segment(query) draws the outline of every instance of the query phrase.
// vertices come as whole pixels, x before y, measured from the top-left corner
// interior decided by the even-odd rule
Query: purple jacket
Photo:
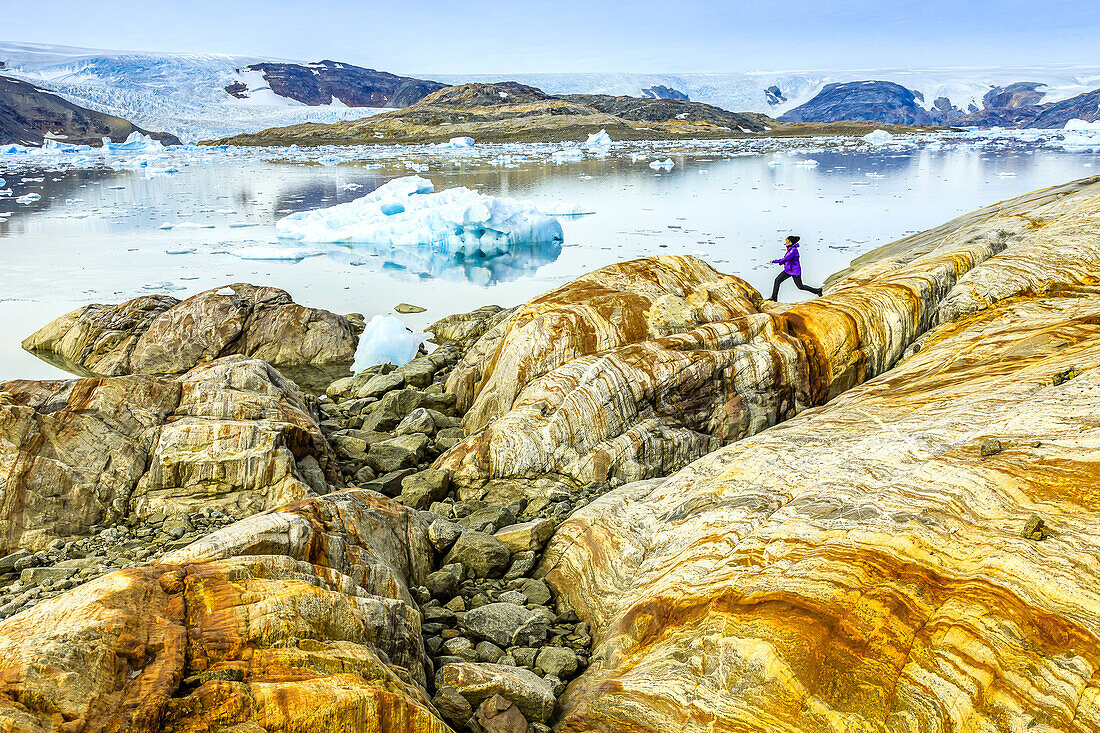
[[[789,275],[796,276],[801,276],[801,271],[798,244],[796,243],[788,248],[785,254],[782,258],[771,261],[774,263],[783,265],[783,272]]]

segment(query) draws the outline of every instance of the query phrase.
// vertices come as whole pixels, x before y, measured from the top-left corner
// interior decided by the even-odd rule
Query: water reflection
[[[376,272],[384,272],[390,277],[407,280],[434,278],[452,282],[464,281],[484,286],[490,286],[515,280],[534,273],[541,267],[556,261],[563,249],[560,241],[542,244],[520,245],[505,253],[489,257],[465,257],[460,253],[447,253],[435,251],[430,247],[408,247],[362,243],[333,245],[327,256],[335,261]]]

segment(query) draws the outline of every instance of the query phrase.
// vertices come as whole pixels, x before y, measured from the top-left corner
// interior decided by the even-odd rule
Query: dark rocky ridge
[[[247,66],[249,70],[262,72],[271,89],[275,94],[313,106],[330,104],[335,99],[350,107],[404,107],[445,86],[438,82],[407,77],[329,60],[319,62],[306,65],[290,63],[265,62]],[[239,98],[248,96],[247,87],[241,90],[239,82],[225,88],[228,93]]]
[[[105,136],[118,143],[135,131],[148,135],[166,144],[179,144],[180,140],[171,134],[144,130],[122,118],[83,108],[32,84],[0,75],[0,144],[41,145],[49,134],[68,143],[100,145]]]
[[[900,124],[928,125],[936,122],[929,113],[918,104],[918,100],[923,101],[922,95],[893,82],[883,81],[858,81],[828,84],[810,101],[791,110],[779,118],[785,122],[821,122],[830,123],[848,120],[878,121]]]
[[[1059,102],[1041,103],[1046,94],[1043,83],[1027,81],[1017,82],[1001,87],[993,87],[984,95],[982,110],[971,104],[964,112],[945,97],[938,97],[929,111],[917,103],[924,101],[921,94],[893,82],[879,81],[857,81],[838,84],[828,84],[810,101],[791,110],[779,118],[784,121],[832,123],[844,120],[858,120],[916,124],[936,124],[981,127],[1044,128],[1062,128],[1067,121],[1075,118],[1090,121],[1100,120],[1100,88]]]

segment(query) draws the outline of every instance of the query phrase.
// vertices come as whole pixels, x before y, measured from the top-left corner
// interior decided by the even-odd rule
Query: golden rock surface
[[[479,340],[472,353],[477,357],[455,370],[447,385],[470,409],[465,422],[469,437],[439,459],[437,465],[451,470],[464,495],[477,496],[487,482],[555,475],[565,482],[630,481],[666,475],[721,446],[763,430],[891,368],[927,329],[1016,294],[1035,291],[1056,282],[1086,283],[1095,277],[1095,238],[1078,217],[1094,212],[1100,187],[1090,178],[1039,192],[967,215],[887,248],[873,261],[831,286],[825,297],[783,308],[762,304],[758,293],[739,280],[719,273],[690,256],[648,258],[603,268],[529,303]]]
[[[563,602],[593,624],[593,663],[559,702],[558,731],[1084,731],[1100,731],[1100,288],[1100,187],[1095,179],[1040,192],[967,217],[866,258],[818,300],[790,309],[812,327],[846,318],[860,326],[863,359],[851,358],[853,378],[881,371],[908,352],[899,365],[813,409],[708,455],[670,477],[627,484],[576,512],[553,536],[540,569]],[[887,307],[908,301],[910,311]]]
[[[42,549],[52,540],[86,533],[92,526],[125,520],[129,515],[180,514],[208,506],[239,516],[273,508],[341,482],[335,459],[318,426],[309,398],[268,364],[238,356],[208,362],[173,380],[141,375],[64,380],[0,382],[0,552],[19,548]]]
[[[442,733],[450,730],[434,713],[424,688],[427,671],[419,612],[409,597],[408,586],[422,583],[432,562],[425,524],[416,513],[372,492],[352,490],[291,504],[275,512],[251,517],[173,553],[160,564],[118,571],[81,586],[0,623],[0,730],[66,733],[129,731],[136,733],[219,731],[408,731]]]

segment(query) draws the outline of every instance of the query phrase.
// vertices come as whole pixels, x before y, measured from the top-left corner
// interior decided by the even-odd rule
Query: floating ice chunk
[[[475,143],[474,138],[463,136],[459,137],[451,138],[448,142],[440,145],[441,148],[456,149],[464,149],[473,148]]]
[[[409,330],[399,318],[386,315],[375,315],[369,322],[360,338],[356,362],[368,366],[372,366],[388,362],[400,367],[412,360],[427,337],[425,332]]]
[[[1100,120],[1089,122],[1078,118],[1074,118],[1066,122],[1064,129],[1070,131],[1093,130],[1100,131]]]
[[[358,190],[362,188],[362,184],[354,183],[347,183],[340,186],[341,190],[349,190],[353,191]]]
[[[318,248],[290,247],[278,245],[259,245],[245,247],[238,249],[228,250],[228,253],[241,259],[253,261],[274,261],[299,262],[310,257],[316,257],[326,253]]]
[[[595,150],[609,150],[613,142],[609,135],[602,129],[599,133],[590,134],[584,144],[587,148]]]
[[[895,136],[885,130],[877,129],[861,137],[863,140],[873,145],[883,145],[892,141]]]
[[[559,241],[563,238],[561,226],[556,220],[541,213],[534,205],[506,198],[491,197],[462,187],[435,192],[431,181],[417,176],[408,176],[391,181],[365,196],[336,206],[292,214],[276,222],[276,235],[281,239],[318,243],[341,243],[356,242],[402,246],[427,246],[439,251],[470,256],[501,254],[519,245]]]
[[[114,143],[107,137],[103,138],[103,150],[107,153],[159,153],[165,149],[161,143],[135,130],[126,139],[123,143]]]
[[[551,160],[558,163],[583,160],[584,156],[583,151],[578,148],[573,147],[557,150],[551,153]]]
[[[640,153],[631,153],[631,163],[642,162],[648,160],[648,156],[644,154]]]
[[[1004,171],[997,174],[1000,177],[1017,177],[1017,172]]]
[[[808,168],[817,167],[820,163],[816,160],[811,158],[809,159],[800,160],[794,163],[795,166]]]
[[[671,171],[675,165],[673,159],[669,158],[663,161],[654,161],[649,164],[650,169],[659,170]]]
[[[177,255],[192,254],[198,251],[194,248],[178,248],[176,249],[169,249],[165,251],[166,254],[171,255]]]
[[[3,188],[6,184],[6,180],[1,177],[0,178],[0,188]]]
[[[169,222],[165,222],[160,225],[159,229],[165,230],[180,229],[211,229],[216,226],[213,224],[207,224],[192,222],[181,222],[175,223]]]
[[[16,203],[27,205],[42,198],[40,194],[32,192],[19,197],[15,199]]]

